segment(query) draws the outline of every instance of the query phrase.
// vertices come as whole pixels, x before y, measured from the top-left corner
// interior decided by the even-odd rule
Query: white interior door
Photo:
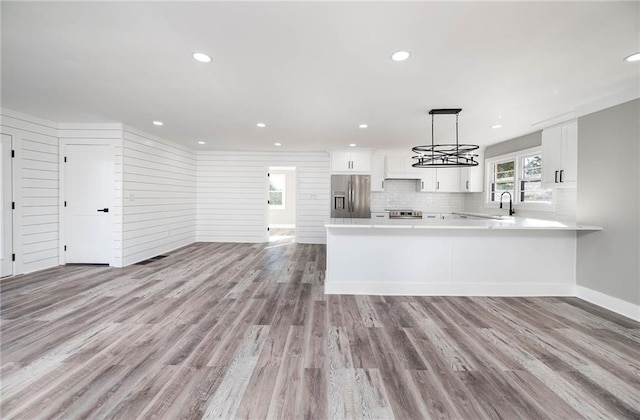
[[[1,216],[0,229],[0,277],[8,276],[13,274],[12,249],[13,244],[12,229],[12,212],[11,208],[12,196],[12,167],[11,156],[12,140],[11,136],[1,133],[0,154],[1,158],[0,163],[1,205],[0,212]]]
[[[112,236],[113,228],[114,164],[112,146],[108,145],[81,145],[67,144],[65,150],[65,229],[66,263],[78,263],[107,264],[111,262],[113,250]]]

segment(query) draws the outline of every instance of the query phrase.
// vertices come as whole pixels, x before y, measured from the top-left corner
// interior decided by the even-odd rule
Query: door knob
[[[105,212],[105,213],[109,212],[109,209],[107,208],[102,208],[104,209],[99,209],[96,211],[101,212]]]

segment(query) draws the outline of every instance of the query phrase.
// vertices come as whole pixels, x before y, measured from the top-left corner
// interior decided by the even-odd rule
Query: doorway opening
[[[295,243],[296,235],[297,195],[297,180],[295,167],[274,166],[269,168],[268,197],[267,223],[269,230],[269,244],[280,244]]]

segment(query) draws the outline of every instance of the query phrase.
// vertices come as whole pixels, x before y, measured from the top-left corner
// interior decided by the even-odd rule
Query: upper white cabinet
[[[578,142],[577,127],[577,121],[572,121],[564,124],[544,129],[542,133],[542,147],[543,161],[542,180],[543,186],[548,188],[553,187],[575,187],[577,180],[577,146]]]
[[[420,192],[435,192],[437,184],[437,170],[434,168],[419,168],[421,169],[413,168],[418,170],[420,176],[419,181],[420,183],[418,188]]]
[[[461,192],[460,185],[460,168],[456,167],[450,168],[440,168],[436,169],[436,192]]]
[[[385,157],[380,155],[374,155],[371,160],[372,164],[371,171],[371,181],[370,185],[371,187],[371,191],[384,191]]]
[[[371,174],[371,151],[362,151],[350,150],[348,151],[337,151],[331,152],[331,173],[348,173]]]
[[[384,179],[417,179],[419,182],[418,187],[418,191],[423,192],[481,192],[484,188],[484,158],[483,153],[478,153],[479,166],[471,168],[462,168],[458,167],[444,168],[415,168],[411,165],[417,161],[409,155],[402,154],[397,150],[385,151],[384,162]],[[382,189],[376,189],[374,174],[377,170],[374,168],[372,172],[372,191],[381,191]],[[382,152],[381,155],[374,156],[374,161],[382,156]],[[374,167],[380,164],[378,159],[378,164],[374,163]]]
[[[422,168],[417,169],[420,183],[418,190],[421,192],[460,192],[460,172],[459,168]]]
[[[484,192],[484,151],[476,151],[475,153],[478,155],[476,159],[479,163],[479,165],[474,167],[462,167],[460,170],[460,192]]]

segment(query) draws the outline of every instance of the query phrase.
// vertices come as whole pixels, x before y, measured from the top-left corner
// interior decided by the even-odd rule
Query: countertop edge
[[[502,223],[498,220],[494,221],[488,221],[484,224],[471,224],[467,225],[461,224],[448,224],[444,223],[432,224],[403,224],[381,223],[352,223],[328,222],[324,224],[325,228],[336,228],[340,229],[344,228],[359,229],[407,229],[430,230],[542,230],[555,231],[559,230],[566,231],[602,231],[603,227],[599,226],[578,224],[573,225],[555,226],[525,226],[517,224],[513,225]],[[559,222],[547,221],[551,224]]]

